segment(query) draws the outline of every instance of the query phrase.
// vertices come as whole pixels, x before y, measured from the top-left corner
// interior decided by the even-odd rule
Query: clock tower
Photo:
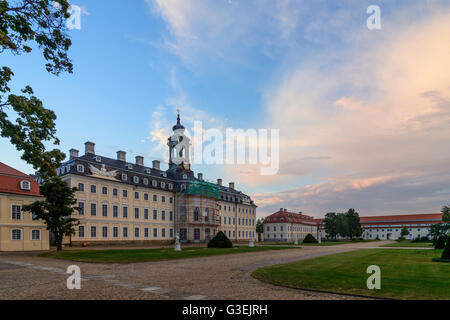
[[[184,171],[190,171],[190,152],[189,154],[190,146],[190,139],[184,134],[185,128],[180,121],[180,114],[178,109],[177,122],[173,127],[173,134],[168,138],[169,156],[169,170]]]

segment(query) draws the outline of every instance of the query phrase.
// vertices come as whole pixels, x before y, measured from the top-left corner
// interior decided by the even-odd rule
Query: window
[[[144,178],[143,181],[144,185],[148,185],[149,182],[147,178]]]
[[[160,186],[162,187],[160,188],[165,188],[165,183],[163,182],[161,182]]]
[[[102,234],[103,238],[107,238],[108,236],[108,227],[104,226],[102,228]]]
[[[11,216],[13,220],[21,220],[21,205],[12,205],[11,208]]]
[[[139,199],[139,192],[135,192],[134,194],[134,198],[137,199]]]
[[[102,193],[103,195],[107,195],[108,194],[108,190],[107,187],[102,187]]]
[[[114,238],[118,238],[118,236],[119,228],[117,227],[113,227],[113,236]]]
[[[149,219],[149,209],[148,208],[144,208],[144,219],[147,220]]]
[[[161,202],[164,203],[165,203],[165,196],[161,196]]]
[[[169,190],[173,190],[173,185],[174,184],[170,183],[168,185]]]
[[[198,241],[199,239],[200,241],[200,230],[199,228],[195,228],[194,231],[194,240]]]
[[[139,184],[139,177],[135,176],[133,178],[133,182],[137,184],[138,182]]]
[[[125,227],[123,229],[123,237],[126,238],[128,237],[128,229],[129,228]]]
[[[173,229],[170,229],[170,238],[173,238]]]
[[[121,178],[123,181],[127,181],[127,175],[126,174],[122,174],[121,177]]]
[[[152,186],[155,187],[157,186],[157,181],[156,180],[152,180]]]
[[[103,217],[107,217],[108,215],[108,205],[106,204],[102,204],[102,215]]]
[[[140,230],[137,226],[135,229],[135,238],[139,238],[140,234]]]
[[[126,168],[131,170],[132,168],[133,170],[133,166],[130,164],[126,164],[125,166]]]
[[[173,204],[173,197],[170,197],[169,199],[169,203],[172,204]]]
[[[173,211],[170,211],[169,213],[169,217],[170,221],[173,221]]]
[[[193,220],[195,221],[199,221],[200,220],[199,213],[200,210],[197,206],[194,210],[193,216]]]
[[[153,237],[157,238],[156,237],[158,236],[158,232],[157,228],[154,228],[153,231]]]
[[[134,209],[135,213],[135,219],[139,219],[140,214],[139,210],[140,212],[139,208],[136,208]]]
[[[147,238],[149,237],[149,228],[144,228],[144,237]]]
[[[90,208],[91,217],[92,216],[96,216],[97,214],[96,210],[97,206],[96,208],[96,203],[91,203]]]
[[[148,193],[144,193],[144,200],[147,201],[149,200],[149,196]]]
[[[97,237],[97,233],[96,230],[97,232],[96,226],[91,226],[91,238],[95,238]]]
[[[12,229],[11,232],[11,240],[22,240],[22,230],[20,229]]]
[[[117,188],[113,188],[113,196],[118,196],[118,189]]]
[[[77,172],[83,173],[84,171],[84,166],[82,165],[77,165]]]
[[[91,190],[91,193],[96,193],[96,185],[92,185],[90,186]]]
[[[118,218],[118,207],[117,205],[113,205],[113,216],[114,218]]]
[[[153,201],[156,202],[157,200],[157,196],[155,193],[153,196]]]
[[[20,182],[20,186],[22,190],[30,190],[30,182],[25,180]]]
[[[164,227],[162,230],[162,237],[165,238],[166,234],[166,230]]]
[[[187,175],[185,174],[183,174],[182,178],[185,179],[187,179]]]
[[[78,183],[78,191],[83,192],[85,191],[84,184],[82,183]]]
[[[127,190],[123,190],[123,197],[126,198],[128,197],[128,193]]]
[[[164,221],[166,217],[166,213],[165,210],[162,210],[161,213],[161,219]]]
[[[41,231],[36,229],[35,229],[31,231],[31,240],[41,240]]]
[[[85,203],[83,202],[78,202],[79,211],[78,212],[79,215],[84,215],[85,209]]]
[[[78,229],[78,237],[80,238],[84,238],[85,236],[85,227],[83,226],[79,226]]]
[[[127,206],[123,206],[123,218],[128,218],[128,208]]]
[[[155,208],[153,211],[153,219],[156,220],[157,220],[157,211]]]

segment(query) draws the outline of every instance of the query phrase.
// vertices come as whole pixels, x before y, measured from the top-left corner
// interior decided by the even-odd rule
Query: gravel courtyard
[[[389,242],[359,243],[331,246],[304,247],[297,249],[224,255],[189,259],[125,264],[103,264],[74,262],[40,257],[33,253],[10,254],[0,254],[0,299],[170,299],[189,299],[193,300],[212,299],[296,299],[300,300],[321,299],[357,299],[356,297],[296,290],[265,284],[251,277],[251,272],[260,267],[312,258],[320,256],[365,248],[378,247]],[[68,266],[74,264],[80,266],[82,279],[81,290],[69,290],[66,286],[66,281],[69,275],[65,273]]]

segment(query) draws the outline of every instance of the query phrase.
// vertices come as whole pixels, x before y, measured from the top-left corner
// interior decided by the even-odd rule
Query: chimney
[[[79,156],[79,151],[75,149],[73,149],[73,148],[69,150],[70,156],[70,160],[75,159],[73,158],[78,158]]]
[[[229,184],[229,188],[234,189],[235,187],[235,183],[234,182],[230,182]]]
[[[203,173],[198,173],[198,178],[199,180],[203,180]]]
[[[136,156],[135,158],[136,160],[136,165],[138,165],[143,166],[144,164],[144,157],[140,156]]]
[[[126,152],[122,151],[117,151],[117,160],[121,161],[126,162]]]
[[[160,170],[160,161],[156,160],[154,160],[152,161],[153,169]]]
[[[95,143],[91,142],[89,142],[89,141],[85,143],[85,154],[93,154],[94,156],[95,152]]]
[[[217,179],[217,184],[220,186],[222,186],[222,179]]]

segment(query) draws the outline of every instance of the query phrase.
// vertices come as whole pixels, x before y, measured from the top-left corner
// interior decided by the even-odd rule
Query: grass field
[[[320,290],[341,293],[357,294],[380,297],[404,299],[450,299],[450,263],[441,263],[431,262],[432,258],[441,256],[443,250],[404,250],[382,249],[366,249],[321,257],[313,259],[258,269],[252,274],[256,278],[270,283],[306,289]],[[367,267],[371,265],[378,265],[381,269],[381,290],[368,290],[365,283],[370,275],[366,273]]]
[[[331,246],[338,245],[355,243],[366,242],[373,242],[376,240],[358,240],[354,241],[326,241],[319,243],[305,243],[299,242],[298,246]],[[276,242],[272,243],[272,242],[266,244],[262,241],[261,245],[273,245],[277,246],[284,245],[293,245],[293,242],[287,242],[281,243]]]
[[[409,241],[408,240],[406,241],[398,242],[390,244],[384,245],[381,247],[408,247],[433,248],[433,244],[431,242],[429,243],[423,243],[425,242],[420,243]]]
[[[235,246],[237,247],[222,249],[211,249],[204,247],[197,247],[183,248],[181,252],[176,252],[171,248],[139,249],[123,249],[101,250],[70,250],[59,252],[54,252],[42,254],[45,257],[69,260],[83,262],[106,263],[126,263],[143,262],[167,260],[189,258],[227,254],[256,252],[260,251],[277,250],[292,249],[295,247],[284,247],[268,246],[262,247],[256,246],[252,248],[244,246]]]

